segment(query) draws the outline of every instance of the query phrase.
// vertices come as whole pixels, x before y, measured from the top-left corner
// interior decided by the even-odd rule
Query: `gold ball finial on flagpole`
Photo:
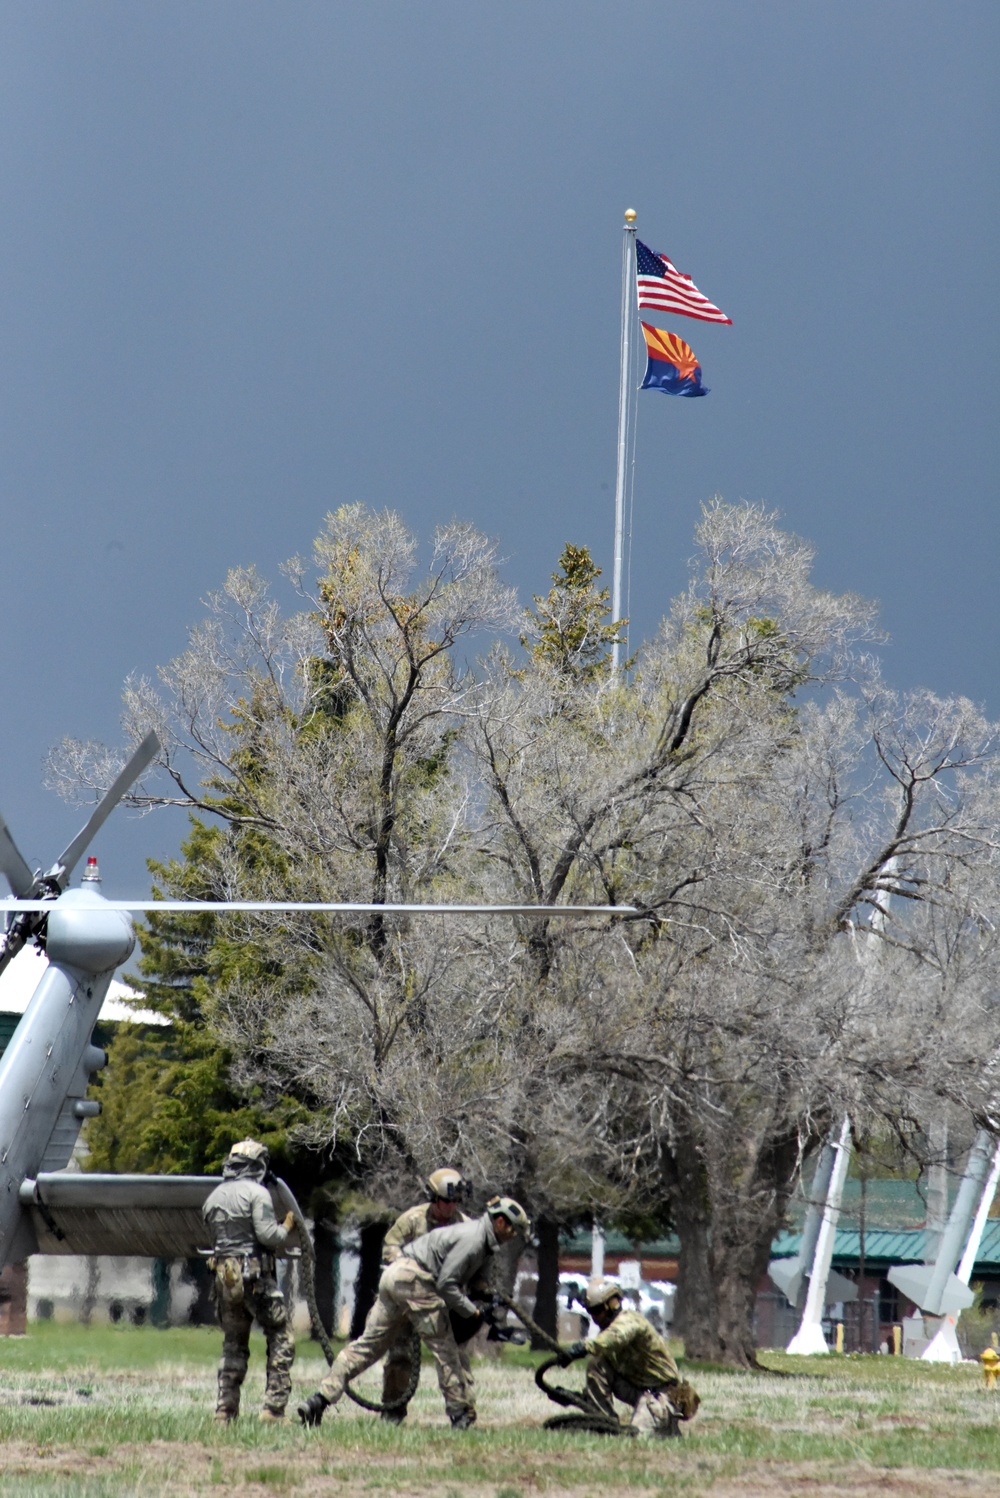
[[[636,210],[629,208],[625,210],[624,216],[626,224],[633,226],[637,217]]]

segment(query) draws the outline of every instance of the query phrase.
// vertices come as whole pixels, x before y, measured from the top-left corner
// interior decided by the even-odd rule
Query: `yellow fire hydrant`
[[[997,1386],[998,1373],[1000,1375],[1000,1354],[995,1347],[988,1347],[980,1355],[979,1360],[982,1364],[986,1390],[993,1389]]]

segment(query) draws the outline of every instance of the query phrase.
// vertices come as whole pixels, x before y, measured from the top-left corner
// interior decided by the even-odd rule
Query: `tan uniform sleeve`
[[[655,1387],[667,1385],[677,1380],[679,1376],[676,1365],[666,1343],[638,1312],[628,1311],[619,1314],[607,1329],[586,1343],[587,1353],[605,1357],[618,1372],[638,1387]]]
[[[428,1205],[418,1206],[405,1211],[392,1225],[387,1232],[383,1242],[382,1255],[382,1265],[389,1265],[401,1257],[405,1246],[424,1234],[429,1230],[428,1213]]]
[[[608,1354],[627,1345],[634,1338],[634,1331],[620,1314],[608,1327],[586,1343],[587,1352],[592,1355],[597,1354]]]

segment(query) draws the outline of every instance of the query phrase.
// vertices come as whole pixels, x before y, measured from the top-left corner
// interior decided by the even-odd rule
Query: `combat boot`
[[[324,1414],[330,1403],[318,1390],[302,1404],[298,1405],[298,1415],[304,1426],[309,1427],[318,1427],[321,1423]]]
[[[450,1422],[453,1429],[465,1431],[475,1424],[477,1416],[474,1409],[467,1408],[450,1414]]]
[[[284,1411],[276,1412],[265,1408],[260,1413],[258,1418],[261,1423],[267,1423],[280,1422],[284,1420]]]

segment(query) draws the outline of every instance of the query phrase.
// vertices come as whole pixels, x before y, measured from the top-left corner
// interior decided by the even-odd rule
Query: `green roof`
[[[899,1263],[922,1263],[927,1260],[928,1242],[926,1202],[917,1181],[891,1179],[865,1182],[864,1198],[864,1256],[873,1271]],[[861,1181],[847,1179],[832,1258],[835,1267],[857,1267],[861,1257]],[[605,1252],[611,1256],[645,1258],[678,1256],[680,1240],[674,1235],[642,1243],[614,1230],[606,1231]],[[1000,1217],[987,1220],[973,1274],[991,1275],[1000,1273]],[[590,1231],[562,1235],[562,1253],[590,1258],[592,1243]],[[798,1252],[802,1232],[788,1229],[779,1234],[772,1246],[773,1257],[788,1257]],[[796,1229],[801,1228],[806,1205],[799,1197],[790,1208],[789,1217]],[[952,1200],[957,1189],[957,1179],[950,1181]]]
[[[842,1225],[860,1226],[862,1207],[867,1228],[911,1230],[925,1228],[927,1219],[927,1205],[922,1183],[914,1180],[900,1179],[861,1180],[849,1177],[844,1184],[840,1221]],[[801,1228],[807,1203],[798,1192],[789,1206],[788,1219],[793,1228]],[[949,1179],[949,1205],[957,1190],[957,1179]]]
[[[866,1262],[873,1270],[882,1265],[888,1267],[893,1264],[926,1262],[929,1234],[924,1230],[901,1230],[870,1228],[865,1231],[864,1248]],[[1000,1274],[1000,1219],[989,1219],[985,1227],[973,1271],[973,1276]],[[837,1226],[832,1261],[834,1267],[857,1267],[861,1256],[861,1235],[857,1229],[849,1226]],[[789,1257],[797,1252],[801,1243],[801,1234],[783,1233],[775,1240],[772,1250],[774,1257]]]
[[[674,1235],[641,1243],[612,1228],[606,1231],[604,1247],[607,1254],[618,1257],[673,1258],[677,1257],[680,1247],[679,1239]],[[570,1234],[564,1233],[561,1237],[561,1253],[590,1257],[592,1250],[592,1233],[582,1230]]]
[[[10,1041],[19,1022],[22,1017],[20,1013],[0,1012],[0,1056]]]

